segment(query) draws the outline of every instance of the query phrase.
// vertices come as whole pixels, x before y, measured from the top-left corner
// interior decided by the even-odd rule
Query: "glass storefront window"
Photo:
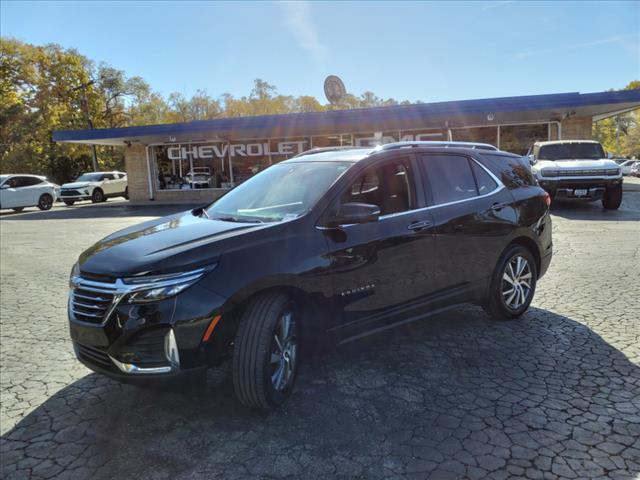
[[[313,136],[311,139],[311,144],[313,148],[318,148],[340,146],[349,146],[353,145],[353,139],[351,134],[336,134],[334,135]]]
[[[520,155],[525,155],[532,144],[537,141],[544,141],[548,140],[549,132],[549,128],[548,124],[539,124],[535,125],[526,125],[500,126],[500,149]]]
[[[440,129],[424,129],[420,130],[401,130],[400,135],[399,141],[447,141],[447,134],[446,130]]]
[[[497,133],[497,127],[478,127],[474,128],[452,129],[452,137],[454,141],[476,142],[483,143],[487,143],[496,146],[498,142]]]
[[[223,160],[218,154],[224,155],[225,151],[224,143],[217,143],[208,145],[190,144],[159,146],[152,147],[150,154],[155,159],[156,173],[156,185],[159,190],[185,190],[207,188],[219,188],[225,172],[225,166]]]

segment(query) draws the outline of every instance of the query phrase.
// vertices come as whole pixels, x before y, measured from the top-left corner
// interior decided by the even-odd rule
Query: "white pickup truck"
[[[581,140],[560,140],[534,143],[528,153],[529,160],[532,165],[532,171],[536,177],[540,186],[548,192],[552,198],[563,199],[577,199],[589,201],[601,200],[605,209],[618,209],[622,200],[622,175],[620,166],[612,160],[608,159],[601,144],[595,141]]]

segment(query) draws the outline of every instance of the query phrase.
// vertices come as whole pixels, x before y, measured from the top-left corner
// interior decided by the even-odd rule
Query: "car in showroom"
[[[623,188],[622,169],[615,161],[608,159],[600,142],[587,140],[559,140],[556,141],[535,142],[527,154],[532,165],[532,171],[536,177],[540,186],[546,190],[553,199],[565,199],[591,201],[601,200],[604,208],[612,210],[618,209],[622,202]]]
[[[211,171],[209,167],[194,167],[186,176],[186,181],[190,188],[194,189],[199,188],[210,188],[212,182],[212,178]]]
[[[36,206],[41,210],[50,210],[57,198],[57,193],[56,191],[59,187],[43,176],[22,174],[6,174],[0,176],[0,209],[12,209],[17,212],[21,212],[24,208]]]
[[[112,197],[122,197],[128,200],[128,190],[127,177],[126,173],[117,171],[112,171],[108,172],[94,172],[84,173],[77,178],[74,182],[62,184],[60,194],[62,200],[67,206],[71,206],[77,201],[86,200],[90,200],[94,203],[101,203]]]
[[[516,319],[529,308],[538,281],[545,273],[552,258],[552,232],[549,195],[540,187],[521,157],[505,152],[469,148],[435,146],[425,142],[402,142],[373,148],[337,148],[305,153],[271,166],[234,188],[210,205],[150,221],[111,234],[83,252],[71,270],[68,310],[70,334],[77,358],[90,369],[125,382],[150,382],[184,376],[198,379],[204,370],[231,358],[234,390],[240,402],[250,407],[271,408],[281,404],[293,390],[302,347],[316,345],[323,339],[345,343],[470,302],[480,305],[493,319]]]

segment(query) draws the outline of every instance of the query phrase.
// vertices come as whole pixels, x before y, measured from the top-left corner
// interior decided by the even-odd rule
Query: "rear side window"
[[[483,162],[484,165],[491,170],[494,175],[500,179],[503,184],[509,188],[532,186],[536,185],[537,183],[533,175],[527,158],[508,155],[493,154],[488,152],[482,152],[483,156],[492,162]]]
[[[473,173],[467,157],[452,155],[423,155],[420,159],[426,170],[433,201],[435,205],[473,198],[478,195]]]
[[[484,195],[491,192],[496,189],[498,185],[492,177],[481,167],[474,161],[470,162],[476,181],[479,195]]]
[[[114,175],[112,174],[106,174],[103,176],[103,180],[114,180]]]

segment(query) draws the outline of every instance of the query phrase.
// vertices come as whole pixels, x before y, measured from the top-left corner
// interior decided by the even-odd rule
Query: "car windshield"
[[[570,143],[554,144],[541,146],[538,157],[539,160],[577,160],[584,159],[593,160],[605,158],[606,156],[601,145],[597,143]]]
[[[0,184],[4,183],[4,181],[10,176],[8,175],[0,175]]]
[[[206,211],[209,218],[231,221],[268,222],[287,220],[299,217],[309,211],[327,190],[350,166],[351,162],[333,161],[304,161],[273,165],[252,177],[212,204]]]
[[[103,174],[99,173],[87,173],[80,175],[76,180],[76,182],[88,182],[101,181],[103,176]]]

